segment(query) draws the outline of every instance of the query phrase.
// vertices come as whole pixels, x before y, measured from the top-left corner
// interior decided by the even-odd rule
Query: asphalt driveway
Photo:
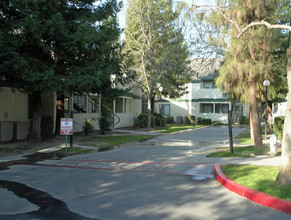
[[[180,132],[175,134],[158,136],[145,142],[129,145],[110,151],[67,157],[61,160],[55,159],[41,161],[33,165],[16,165],[0,170],[0,219],[102,219],[106,220],[123,219],[180,219],[261,219],[291,219],[290,215],[255,204],[223,188],[213,177],[211,173],[211,165],[220,162],[214,159],[204,158],[208,153],[227,143],[228,136],[227,127],[210,127],[196,130]],[[224,163],[245,163],[246,159],[235,159]],[[235,135],[242,131],[242,128],[234,128],[233,133]],[[264,161],[263,157],[253,161]]]

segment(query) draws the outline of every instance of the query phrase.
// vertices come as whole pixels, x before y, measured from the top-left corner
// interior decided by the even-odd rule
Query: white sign
[[[63,135],[72,135],[73,133],[73,118],[61,118],[60,134]]]

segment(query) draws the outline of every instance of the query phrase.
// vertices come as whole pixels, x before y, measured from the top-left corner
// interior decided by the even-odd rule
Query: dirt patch
[[[38,143],[30,143],[30,142],[26,140],[0,143],[0,157],[13,156],[33,153],[39,151],[43,149],[54,147],[65,145],[65,136],[62,136],[58,135],[50,139],[43,140],[42,142]],[[91,133],[87,136],[82,133],[75,133],[73,137],[73,146],[75,145],[79,145],[88,146],[96,144],[96,140],[90,141],[90,137],[91,138],[99,136],[101,137],[108,136],[117,136],[128,135],[131,133],[121,132],[123,133],[113,132],[109,132],[105,134],[101,135],[98,131]],[[70,142],[70,138],[68,136],[68,147]]]

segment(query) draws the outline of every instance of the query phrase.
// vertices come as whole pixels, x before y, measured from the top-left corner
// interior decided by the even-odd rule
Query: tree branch
[[[237,38],[239,38],[250,28],[254,26],[263,25],[264,25],[269,29],[285,29],[291,31],[291,26],[285,25],[278,25],[280,24],[273,25],[263,20],[262,21],[254,22],[252,22],[249,24],[244,28],[243,28],[237,36]]]

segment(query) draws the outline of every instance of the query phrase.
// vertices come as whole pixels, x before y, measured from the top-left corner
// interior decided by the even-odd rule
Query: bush
[[[186,122],[187,124],[191,124],[191,125],[195,124],[195,116],[193,115],[187,115],[186,118]]]
[[[110,131],[113,123],[112,111],[111,110],[109,107],[103,104],[101,108],[101,117],[99,117],[98,122],[99,120],[99,125],[101,133],[103,134],[107,131]]]
[[[140,114],[136,119],[134,123],[135,127],[144,128],[148,127],[147,126],[148,120],[148,114],[146,113],[142,113],[144,114]],[[160,119],[162,123],[162,126],[165,126],[166,120],[164,117],[157,113],[155,113],[151,115],[151,121],[152,127],[156,126],[160,126]]]
[[[223,124],[219,121],[213,121],[212,123],[216,125],[214,126],[219,126]]]
[[[152,116],[154,124],[153,122],[152,125],[157,126],[165,126],[166,122],[166,121],[165,117],[160,114],[156,113],[155,112]]]
[[[82,127],[82,129],[84,133],[86,136],[90,134],[89,133],[93,131],[94,129],[95,131],[94,122],[96,119],[94,118],[91,119],[87,119],[86,118],[85,123]]]
[[[282,140],[283,134],[283,130],[285,117],[283,116],[279,116],[275,118],[274,121],[274,125],[273,130],[274,132],[277,136],[279,140]]]
[[[197,119],[197,123],[200,125],[210,125],[212,122],[212,120],[210,119],[198,117],[200,118]]]
[[[136,118],[136,119],[134,123],[135,127],[144,128],[148,127],[147,126],[148,119],[148,115],[145,113],[141,114]]]
[[[167,116],[165,120],[166,120],[166,123],[170,124],[174,123],[174,117],[172,116]]]
[[[240,124],[249,124],[249,118],[245,116],[241,116],[240,120]]]
[[[53,135],[54,121],[52,116],[42,116],[41,119],[41,137],[45,139],[52,138],[54,134]]]

